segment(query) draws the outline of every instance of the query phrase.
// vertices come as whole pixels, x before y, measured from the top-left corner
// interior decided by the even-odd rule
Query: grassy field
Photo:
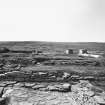
[[[103,87],[104,87],[103,81],[105,81],[105,60],[104,55],[102,58],[98,58],[86,57],[82,57],[78,56],[79,49],[86,49],[91,52],[95,53],[96,52],[105,54],[105,43],[66,43],[62,43],[54,42],[56,43],[50,42],[0,42],[0,47],[5,47],[9,49],[9,50],[18,51],[23,51],[23,53],[15,53],[11,52],[5,53],[0,53],[0,73],[5,73],[9,71],[12,71],[17,70],[30,72],[33,71],[46,71],[50,72],[57,71],[64,71],[69,73],[81,75],[86,76],[93,76],[98,78],[102,78],[99,80],[103,82],[99,84],[99,82],[94,83]],[[32,51],[34,50],[38,50],[43,52],[40,54],[34,55],[31,53],[24,53],[24,51]],[[74,53],[75,54],[65,54],[65,50],[67,49],[73,49]]]

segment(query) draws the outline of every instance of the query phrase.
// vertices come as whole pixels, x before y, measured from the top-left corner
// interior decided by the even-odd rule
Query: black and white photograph
[[[105,0],[0,0],[0,105],[105,105]]]

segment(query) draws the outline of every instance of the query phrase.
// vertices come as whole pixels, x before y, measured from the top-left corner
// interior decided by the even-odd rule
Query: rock
[[[24,86],[27,87],[32,87],[36,84],[34,83],[26,83],[28,82],[24,83]]]
[[[0,68],[1,68],[5,65],[3,63],[0,63]]]
[[[80,83],[78,83],[74,85],[72,85],[72,90],[74,91],[78,90],[78,91],[82,89],[83,91],[83,88],[86,89],[89,82],[85,81],[81,80],[83,81],[80,80]]]
[[[47,86],[44,85],[38,84],[32,87],[32,88],[36,90],[36,89],[45,88]]]
[[[7,84],[4,82],[0,82],[0,87],[5,87]]]
[[[23,102],[19,102],[18,104],[21,105],[34,105],[34,103],[29,102],[25,101]],[[16,105],[17,105],[17,104],[16,104]]]
[[[91,88],[94,86],[88,81],[84,80],[80,80],[80,85],[79,83],[80,87],[84,87]]]
[[[8,63],[4,65],[6,66],[2,67],[6,69],[11,68],[15,68],[19,65],[15,64],[12,64],[8,62]]]
[[[7,96],[10,100],[9,99],[8,105],[25,105],[23,104],[28,105],[33,105],[31,102],[27,101],[28,96],[27,89],[25,88],[13,88],[6,90],[6,91],[3,96],[3,98],[7,98]],[[3,104],[3,105],[7,105],[8,104]],[[29,93],[31,92],[29,91],[28,91]],[[33,97],[34,97],[34,96],[33,95]],[[30,98],[30,97],[29,96],[29,98]]]
[[[7,97],[5,98],[0,98],[0,105],[7,105],[9,100]]]
[[[73,92],[77,92],[82,90],[84,89],[80,88],[79,84],[75,84],[77,85],[72,85],[71,88],[72,93]]]
[[[4,47],[0,47],[0,53],[8,53],[10,50],[8,48]]]
[[[38,72],[39,75],[46,75],[48,73],[42,72]]]
[[[95,77],[91,76],[87,76],[82,78],[85,80],[87,80],[91,81],[95,80]]]
[[[64,78],[66,78],[70,76],[70,74],[66,72],[64,72],[63,77]]]
[[[60,89],[59,87],[49,85],[47,88],[47,90],[52,91],[56,91]]]
[[[71,88],[70,87],[71,85],[69,83],[65,83],[61,86],[65,89]]]
[[[97,102],[98,103],[104,105],[105,105],[105,97],[99,96],[94,96],[94,98]]]
[[[62,90],[65,91],[71,91],[71,85],[68,83],[64,83],[62,86]]]
[[[20,87],[22,88],[13,88],[12,92],[11,89],[8,89],[5,94],[8,93],[4,98],[7,97],[9,97],[8,105],[25,105],[23,104],[28,105],[100,105],[96,103],[95,99],[92,98],[94,97],[89,97],[88,99],[88,96],[82,96],[82,94],[81,92],[79,97],[79,95],[72,92],[68,92],[64,93],[64,92],[53,91],[54,92],[50,91],[43,91],[30,89],[24,88]],[[67,87],[65,86],[70,86],[66,83],[62,84],[52,84],[51,86],[51,84],[47,86],[51,89],[52,87],[52,89],[60,89],[62,90],[63,85],[66,89]],[[41,83],[38,85],[42,85]],[[6,104],[2,104],[0,105],[4,105]]]
[[[4,97],[4,98],[9,96],[9,95],[13,90],[13,88],[9,88],[5,89],[3,94],[2,97]]]
[[[61,77],[57,77],[56,80],[59,81],[61,81],[65,79]]]
[[[13,85],[15,86],[13,87],[24,87],[24,83],[17,83]]]
[[[93,92],[94,90],[95,95],[99,95],[103,93],[101,92],[104,92],[104,90],[97,86],[93,86],[91,89]]]
[[[9,80],[13,81],[11,80],[17,81],[21,81],[22,82],[31,80],[30,79],[30,75],[25,73],[26,72],[15,71],[11,71],[13,72],[6,72],[5,75],[5,80]]]
[[[0,87],[0,97],[2,97],[4,89],[4,87]]]
[[[73,75],[72,74],[71,79],[76,80],[80,80],[80,76],[78,75]]]
[[[90,97],[93,96],[94,96],[94,92],[92,91],[85,91],[84,94]]]
[[[71,91],[71,85],[67,83],[63,83],[65,84],[60,85],[62,84],[53,85],[49,85],[47,88],[47,90],[52,91],[61,91],[62,92]]]
[[[4,81],[3,80],[2,85],[4,84],[4,86],[7,85],[12,85],[16,83],[16,81]],[[1,82],[0,85],[1,87]]]
[[[0,78],[5,77],[5,74],[0,74]]]
[[[75,85],[72,85],[71,88],[72,93],[73,92],[82,93],[90,97],[91,96],[93,96],[95,94],[94,91],[91,90],[92,86],[88,81],[79,81],[81,82]]]

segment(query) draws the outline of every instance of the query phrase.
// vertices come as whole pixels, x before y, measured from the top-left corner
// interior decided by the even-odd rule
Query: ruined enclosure
[[[96,54],[103,55],[105,54],[105,44],[103,43],[58,43],[38,42],[7,42],[3,43],[0,43],[0,105],[25,105],[23,104],[30,105],[104,105],[105,103],[105,60],[104,56],[102,56],[98,58],[96,58],[92,56],[81,56],[77,54],[80,53],[90,53],[94,55]],[[81,50],[81,49],[85,49],[86,50]]]

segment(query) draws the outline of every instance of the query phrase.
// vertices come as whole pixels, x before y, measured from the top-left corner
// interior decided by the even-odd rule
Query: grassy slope
[[[94,42],[88,43],[61,43],[55,42],[57,43],[49,42],[0,42],[0,47],[4,47],[3,46],[10,48],[8,49],[17,50],[26,50],[39,49],[44,51],[42,52],[48,52],[53,53],[51,54],[53,55],[49,55],[48,58],[49,56],[52,60],[52,58],[56,60],[56,59],[65,60],[73,59],[74,61],[74,59],[78,61],[83,61],[84,59],[84,62],[88,60],[91,61],[95,59],[89,58],[90,59],[79,58],[79,57],[75,55],[71,56],[67,56],[63,55],[62,57],[62,55],[65,51],[65,50],[69,48],[73,48],[76,53],[78,53],[78,49],[83,48],[85,48],[89,50],[103,52],[105,51],[105,43],[92,43]],[[85,71],[89,70],[88,71],[94,68],[94,71],[98,70],[97,69],[101,70],[101,67],[86,67],[88,66],[84,67],[86,66],[82,67],[77,67],[79,71],[82,71],[82,68],[84,68],[84,72]],[[11,58],[12,57],[18,56],[22,57],[20,55],[16,54],[9,54]],[[67,67],[65,66],[61,68],[65,69],[63,70],[71,68],[71,66],[69,67],[68,65]],[[104,69],[102,66],[102,71],[104,71]],[[54,68],[56,68],[56,66],[51,67]],[[59,55],[54,55],[53,54],[56,54],[55,53]],[[24,56],[24,54],[20,54],[23,56]],[[45,65],[45,70],[47,68]],[[48,57],[46,56],[45,56],[46,59]],[[43,65],[41,68],[43,68],[44,69]],[[76,70],[75,68],[74,70]],[[73,67],[74,69],[74,66]]]

